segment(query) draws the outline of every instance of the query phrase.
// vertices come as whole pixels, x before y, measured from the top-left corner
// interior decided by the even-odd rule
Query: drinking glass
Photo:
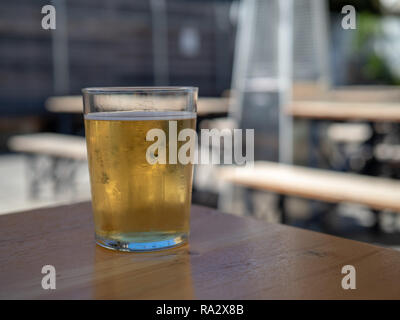
[[[191,87],[107,87],[105,88],[86,88],[82,90],[84,103],[84,117],[96,241],[100,246],[121,251],[150,251],[173,247],[184,243],[188,240],[193,170],[193,162],[179,161],[178,153],[180,147],[186,143],[177,137],[183,129],[195,130],[196,118],[197,88]]]

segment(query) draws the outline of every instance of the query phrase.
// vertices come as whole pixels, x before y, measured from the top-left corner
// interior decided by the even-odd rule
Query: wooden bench
[[[285,195],[302,197],[310,199],[334,203],[340,203],[344,202],[355,203],[365,205],[373,209],[380,210],[388,209],[393,211],[400,212],[400,181],[385,178],[365,176],[356,174],[339,172],[295,166],[263,161],[255,163],[254,167],[231,167],[221,168],[220,175],[225,181],[255,189],[270,191]]]
[[[384,162],[388,162],[398,164],[400,163],[400,145],[396,144],[380,143],[374,147],[374,156],[380,161]]]
[[[87,160],[85,137],[83,137],[52,133],[36,133],[13,136],[8,141],[8,145],[11,151],[22,152],[28,155],[28,160],[30,179],[30,195],[34,198],[38,197],[39,193],[39,188],[42,183],[49,179],[53,180],[54,186],[54,192],[57,193],[66,185],[73,189],[74,185],[74,178],[77,162]],[[40,165],[39,158],[44,156],[50,159],[50,165],[44,166]]]
[[[10,149],[14,151],[38,154],[42,154],[57,157],[69,158],[77,160],[86,160],[86,147],[85,138],[81,137],[54,133],[36,133],[32,134],[18,135],[10,138],[8,142]]]

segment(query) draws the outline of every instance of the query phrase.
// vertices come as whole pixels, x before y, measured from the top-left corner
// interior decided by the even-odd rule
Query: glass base
[[[107,238],[95,235],[96,241],[97,244],[105,248],[113,250],[129,252],[148,252],[160,250],[167,249],[179,246],[187,242],[189,236],[185,233],[173,234],[174,235],[163,233],[138,233],[134,234],[130,234],[129,236],[119,237],[116,239]]]

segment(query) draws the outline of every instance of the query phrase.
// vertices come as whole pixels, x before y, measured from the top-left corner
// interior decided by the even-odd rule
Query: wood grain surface
[[[87,160],[86,142],[84,137],[55,133],[39,132],[39,133],[17,135],[12,137],[8,140],[8,145],[11,150],[19,152],[33,153],[65,158],[69,158],[79,160]]]
[[[251,167],[225,167],[220,170],[221,178],[227,181],[237,184],[253,188],[294,196],[335,203],[340,202],[348,202],[362,204],[378,210],[387,209],[400,212],[400,181],[394,179],[375,177],[357,174],[297,166],[265,161],[258,161]]]
[[[277,224],[269,224],[250,218],[237,217],[199,206],[192,206],[191,234],[190,243],[179,248],[152,253],[121,253],[95,246],[90,202],[72,205],[50,208],[0,216],[0,298],[7,299],[161,299],[352,299],[360,298],[400,299],[400,253],[396,251]],[[352,264],[357,270],[356,290],[345,290],[341,288],[342,266]],[[52,264],[57,270],[56,290],[42,290],[42,265]]]
[[[292,90],[293,100],[298,101],[304,100],[308,101],[310,100],[344,102],[396,102],[400,101],[400,86],[370,85],[351,85],[327,87],[317,82],[294,82]]]
[[[313,101],[295,101],[289,104],[286,109],[287,114],[298,118],[330,120],[347,121],[355,121],[390,122],[400,122],[400,107],[399,103],[389,102],[367,102],[323,101]]]
[[[83,107],[82,96],[57,96],[55,97],[49,97],[46,101],[46,107],[48,111],[59,113],[83,113]],[[197,114],[200,116],[204,116],[212,114],[224,114],[228,112],[229,104],[229,98],[225,97],[216,98],[214,97],[199,97],[197,103]]]

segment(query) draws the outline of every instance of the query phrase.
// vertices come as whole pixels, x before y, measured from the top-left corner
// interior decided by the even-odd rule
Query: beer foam
[[[196,118],[196,113],[187,111],[121,111],[117,112],[101,112],[89,113],[83,116],[87,120],[126,121],[132,121],[155,120],[170,120],[191,119]]]

